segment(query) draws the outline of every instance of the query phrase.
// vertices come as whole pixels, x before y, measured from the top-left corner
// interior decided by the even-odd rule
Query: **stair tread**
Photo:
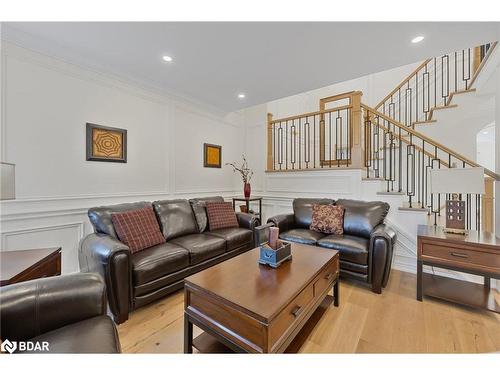
[[[381,191],[376,193],[378,195],[393,195],[402,196],[406,195],[406,192],[400,191],[402,192],[394,191],[388,191],[390,192],[385,191]],[[384,181],[386,180],[381,180]]]
[[[421,121],[417,121],[412,123],[412,126],[418,125],[422,125],[435,123],[438,121],[436,120],[423,120]]]

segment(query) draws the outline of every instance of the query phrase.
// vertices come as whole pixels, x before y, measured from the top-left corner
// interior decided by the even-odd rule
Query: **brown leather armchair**
[[[390,272],[396,235],[395,231],[384,223],[385,218],[389,210],[389,204],[378,201],[369,202],[345,199],[334,200],[323,198],[298,198],[293,201],[293,213],[275,216],[268,219],[268,225],[273,225],[280,228],[280,238],[287,241],[296,242],[340,251],[340,273],[342,277],[352,278],[371,284],[373,292],[380,293],[387,284]],[[334,204],[345,207],[343,235],[329,235],[308,229],[312,219],[313,204]],[[256,229],[256,241],[260,244],[267,234],[259,232],[267,231],[267,226],[263,226]]]
[[[107,306],[105,284],[99,275],[89,273],[85,274],[76,273],[67,275],[34,280],[11,285],[0,288],[0,321],[1,327],[0,336],[3,341],[8,340],[17,344],[17,350],[20,346],[18,342],[48,343],[48,351],[33,350],[33,353],[120,353],[121,349],[116,327],[112,319],[106,315]],[[25,353],[30,351],[21,351]]]
[[[90,208],[88,214],[95,231],[82,240],[79,247],[79,257],[80,269],[84,272],[95,272],[101,275],[106,282],[108,291],[109,306],[116,323],[122,323],[128,319],[129,312],[165,296],[183,287],[185,277],[253,248],[255,227],[260,224],[255,216],[237,212],[239,227],[209,231],[205,205],[207,201],[223,201],[223,197],[208,197],[188,200],[182,199],[131,203],[109,206]],[[128,247],[118,240],[111,219],[112,213],[146,207],[153,207],[166,243],[154,246],[132,254]]]

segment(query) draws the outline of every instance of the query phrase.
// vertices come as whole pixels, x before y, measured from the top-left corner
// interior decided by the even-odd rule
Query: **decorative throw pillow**
[[[208,218],[209,230],[212,231],[218,229],[229,228],[233,228],[238,227],[238,222],[234,211],[230,202],[206,202],[206,209]]]
[[[344,207],[340,206],[330,205],[321,205],[315,204],[313,206],[312,221],[310,227],[311,230],[328,234],[336,234],[338,235],[343,234],[343,229]]]
[[[146,207],[139,209],[117,213],[113,213],[111,217],[114,227],[119,239],[129,247],[132,253],[134,253],[150,247],[156,245],[166,242],[160,230],[159,225],[152,207]]]

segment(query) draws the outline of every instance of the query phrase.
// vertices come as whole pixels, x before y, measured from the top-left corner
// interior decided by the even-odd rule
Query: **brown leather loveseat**
[[[79,249],[79,263],[82,272],[98,272],[106,280],[110,309],[117,324],[127,320],[130,311],[156,300],[183,287],[184,278],[192,274],[253,248],[254,238],[254,228],[259,225],[258,219],[251,214],[237,213],[239,227],[209,231],[205,205],[207,201],[223,201],[223,197],[209,197],[187,200],[183,199],[148,202],[139,202],[92,208],[87,211],[95,232],[89,235],[81,241]],[[134,210],[152,205],[166,243],[154,246],[132,254],[128,247],[118,240],[111,219],[112,213]]]
[[[393,253],[393,247],[396,240],[396,232],[384,223],[385,218],[389,210],[389,204],[378,201],[369,202],[345,199],[334,200],[325,198],[299,198],[293,200],[293,213],[275,216],[268,219],[268,224],[279,227],[281,240],[289,241],[338,250],[340,254],[340,275],[369,283],[375,293],[381,293],[382,288],[386,286],[390,272]],[[312,219],[313,204],[333,204],[345,207],[343,230],[343,235],[329,235],[317,232],[309,229]],[[261,236],[257,228],[257,237]],[[255,242],[262,242],[257,238]]]

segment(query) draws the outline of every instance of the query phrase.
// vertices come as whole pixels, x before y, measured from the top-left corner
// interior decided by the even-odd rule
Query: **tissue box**
[[[281,241],[282,246],[275,250],[271,248],[268,244],[261,245],[260,250],[260,254],[259,263],[268,265],[271,267],[276,268],[280,266],[284,262],[292,258],[291,249],[291,244],[287,242]]]

